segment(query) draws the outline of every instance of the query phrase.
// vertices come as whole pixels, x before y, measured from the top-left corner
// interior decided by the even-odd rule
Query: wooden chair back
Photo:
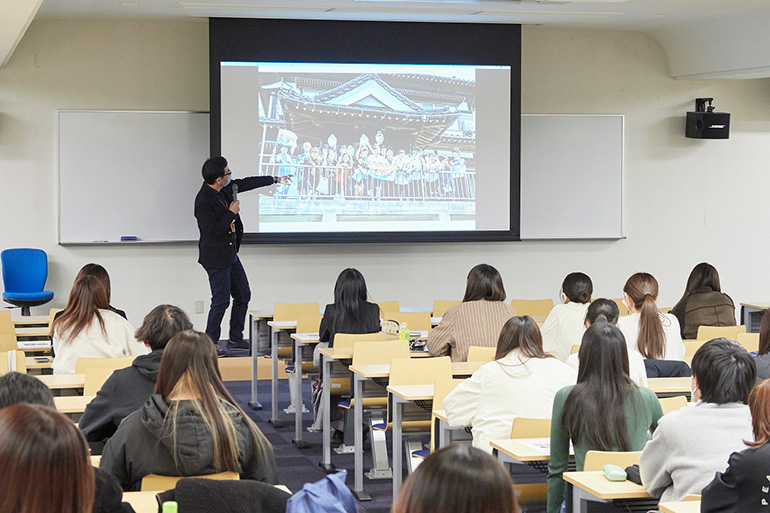
[[[131,365],[136,356],[124,356],[126,357],[108,358],[78,358],[76,361],[76,374],[85,374],[87,369],[92,368],[97,368],[108,369],[112,371],[132,366]]]
[[[620,297],[622,298],[616,298],[611,300],[614,301],[618,307],[619,311],[619,316],[625,316],[630,315],[630,312],[628,308],[625,304],[624,302],[624,298]]]
[[[111,376],[115,369],[107,367],[87,366],[84,373],[84,387],[83,396],[93,396],[100,390],[108,378]]]
[[[702,497],[701,495],[697,494],[687,494],[686,496],[682,498],[682,502],[697,501],[701,501]]]
[[[397,339],[396,340],[374,341],[359,340],[355,342],[353,352],[353,365],[383,365],[390,364],[394,358],[410,358],[409,340]]]
[[[155,474],[149,474],[142,479],[140,491],[145,492],[161,492],[175,488],[178,481],[184,477],[180,476],[163,476]],[[183,476],[187,477],[202,478],[216,480],[240,480],[240,475],[236,472],[229,471],[214,474],[193,476]]]
[[[10,310],[0,310],[0,351],[13,351],[18,349],[17,341],[15,331],[15,326],[12,319]]]
[[[697,333],[696,340],[706,341],[718,338],[726,338],[732,340],[736,340],[738,334],[746,332],[746,325],[740,325],[738,326],[699,326]]]
[[[489,362],[494,361],[497,348],[494,347],[470,346],[468,352],[467,357],[467,361],[482,362]]]
[[[736,339],[737,342],[744,347],[747,351],[752,352],[758,351],[759,347],[759,333],[738,333]]]
[[[395,312],[396,313],[400,311],[399,301],[386,301],[382,302],[376,302],[380,309],[380,314],[383,319],[388,318],[384,315],[387,313],[390,314]]]
[[[437,380],[446,379],[452,379],[451,359],[447,356],[434,358],[394,358],[391,362],[389,382],[390,385],[417,385],[434,384]]]
[[[27,373],[25,354],[24,351],[18,350],[13,350],[11,351],[6,351],[0,352],[0,375],[2,375],[13,371],[25,374]]]
[[[296,318],[297,323],[296,333],[318,333],[322,316],[320,313],[316,313],[312,314],[304,314]]]
[[[599,451],[591,450],[586,453],[583,471],[601,471],[605,464],[613,464],[623,468],[639,463],[641,451],[625,452]]]
[[[462,301],[456,300],[435,300],[433,306],[433,310],[432,315],[435,317],[443,317],[447,309],[462,303]]]
[[[530,300],[519,300],[515,299],[511,301],[511,305],[517,315],[522,316],[527,315],[533,317],[543,317],[548,315],[554,306],[552,299]]]
[[[320,311],[319,303],[315,302],[309,303],[277,303],[274,305],[273,318],[274,321],[295,321],[306,315],[318,315]]]
[[[342,348],[353,347],[357,341],[381,341],[392,340],[394,336],[384,332],[376,332],[378,333],[360,334],[345,334],[339,333],[335,334],[333,346],[336,348]]]
[[[672,310],[672,307],[659,307],[658,309],[660,313],[667,314]]]
[[[433,401],[433,410],[439,410],[443,409],[443,400],[457,386],[465,380],[463,379],[439,379],[435,381]]]
[[[517,417],[513,420],[511,432],[511,438],[546,438],[550,437],[551,423],[551,419],[537,418],[531,418]]]
[[[687,398],[684,396],[673,396],[675,397],[660,398],[659,401],[664,415],[684,407],[687,405]]]
[[[685,348],[685,356],[693,356],[698,349],[708,341],[706,340],[685,340],[683,341]]]
[[[580,348],[580,345],[578,344],[574,344],[576,345],[572,345],[571,349],[570,354],[574,354],[579,352]]]
[[[394,320],[398,322],[403,326],[407,326],[410,331],[426,331],[430,330],[432,326],[431,321],[431,312],[388,312],[386,317],[382,318],[385,320]]]

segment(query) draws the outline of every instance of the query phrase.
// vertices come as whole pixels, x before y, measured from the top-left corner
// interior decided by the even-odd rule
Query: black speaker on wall
[[[718,112],[714,112],[714,108],[711,104],[714,98],[698,98],[696,101],[696,111],[687,112],[686,121],[686,137],[700,139],[729,139],[730,113]],[[708,107],[705,106],[708,101]]]

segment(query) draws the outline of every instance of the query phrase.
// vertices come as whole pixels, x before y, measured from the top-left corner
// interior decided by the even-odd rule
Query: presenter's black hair
[[[203,165],[202,170],[202,175],[205,182],[210,185],[214,183],[217,178],[224,176],[224,171],[228,164],[226,159],[221,156],[217,156],[208,159]]]
[[[562,291],[571,302],[584,304],[590,302],[593,291],[593,287],[592,282],[589,276],[581,272],[573,272],[566,276],[562,284]]]
[[[717,338],[707,342],[696,351],[692,361],[692,370],[698,384],[703,402],[719,404],[725,404],[733,402],[747,404],[749,395],[755,383],[756,371],[754,361],[745,348],[733,341],[723,338]]]

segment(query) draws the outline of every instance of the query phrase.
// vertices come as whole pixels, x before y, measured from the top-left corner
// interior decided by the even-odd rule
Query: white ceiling
[[[166,20],[199,22],[208,17],[291,18],[300,19],[381,20],[535,24],[557,28],[635,31],[647,33],[661,42],[669,57],[672,76],[680,78],[752,78],[770,75],[770,0],[524,0],[520,1],[500,0],[477,1],[473,0],[292,0],[44,0],[34,16],[34,20],[73,19],[118,20]],[[19,40],[28,25],[21,21],[41,0],[0,0],[0,46],[0,58],[12,52],[16,45],[6,46],[3,39]],[[7,12],[18,11],[13,18],[20,20],[8,24]]]

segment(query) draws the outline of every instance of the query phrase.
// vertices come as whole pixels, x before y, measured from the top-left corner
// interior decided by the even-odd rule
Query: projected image
[[[259,201],[259,231],[365,231],[474,230],[476,226],[476,66],[448,66],[248,63],[257,79],[253,94],[258,106],[259,119],[252,151],[258,155],[258,175],[294,175],[291,184],[280,185],[272,196],[262,196]]]

